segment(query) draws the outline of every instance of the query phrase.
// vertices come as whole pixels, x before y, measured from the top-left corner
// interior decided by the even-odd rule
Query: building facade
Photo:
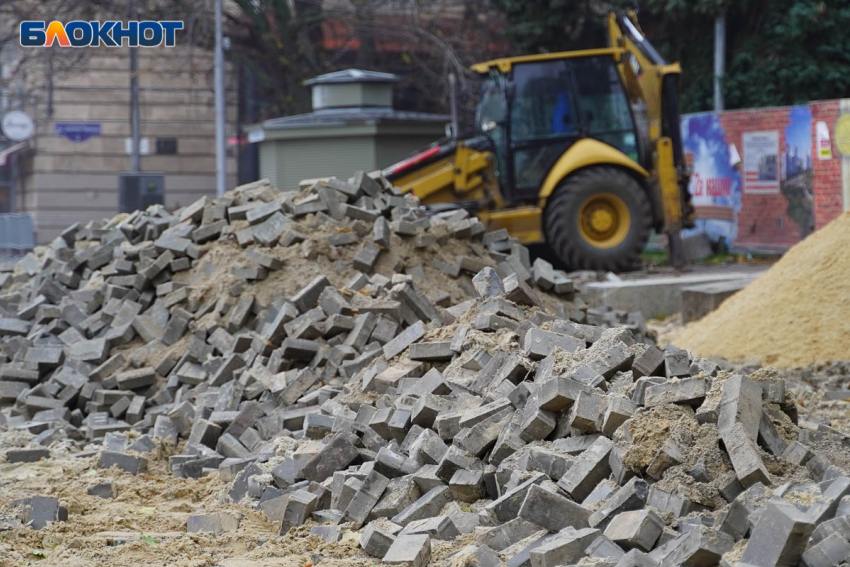
[[[85,57],[57,64],[44,56],[24,63],[22,48],[7,45],[3,57],[5,69],[14,69],[15,82],[6,80],[5,106],[26,111],[35,121],[35,134],[25,145],[17,144],[4,161],[6,183],[0,186],[0,205],[10,212],[25,212],[32,215],[38,244],[48,243],[70,224],[114,216],[119,210],[119,177],[130,170],[131,127],[130,48],[87,48]],[[194,201],[204,195],[215,195],[215,123],[212,74],[213,57],[210,51],[185,46],[138,49],[138,75],[140,110],[141,172],[164,174],[164,204],[172,209]],[[232,73],[228,73],[226,134],[231,138],[237,135],[237,98]],[[237,167],[234,148],[228,147],[228,187],[235,187]]]

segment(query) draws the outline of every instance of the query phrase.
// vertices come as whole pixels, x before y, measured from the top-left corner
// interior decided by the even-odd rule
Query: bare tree
[[[236,0],[239,10],[230,12],[228,32],[233,41],[233,56],[244,63],[257,78],[270,103],[265,109],[264,116],[305,111],[309,104],[308,92],[300,86],[304,80],[318,74],[353,66],[399,73],[406,79],[400,89],[409,91],[408,104],[419,110],[446,109],[449,97],[447,75],[453,72],[458,78],[462,101],[473,99],[474,85],[469,65],[494,53],[505,45],[498,32],[496,22],[482,0],[438,0],[430,3],[413,0]]]
[[[447,74],[456,74],[462,110],[470,108],[475,97],[475,80],[468,66],[508,50],[499,30],[499,21],[487,7],[486,0],[262,0],[230,0],[225,2],[226,34],[231,39],[230,60],[245,67],[256,82],[265,105],[260,109],[260,118],[306,111],[309,107],[309,94],[302,81],[315,75],[352,66],[398,73],[405,78],[398,91],[406,109],[446,111],[449,97]],[[18,22],[25,19],[48,20],[128,20],[129,3],[125,0],[0,0],[0,43],[15,52],[6,58],[5,87],[15,84],[21,102],[50,96],[51,77],[66,68],[83,69],[94,49],[22,49],[18,47]],[[207,70],[192,68],[192,49],[212,47],[212,0],[139,0],[139,10],[145,19],[182,19],[185,23],[181,52],[187,63],[178,71],[190,73]]]
[[[483,0],[439,0],[431,2],[421,2],[417,0],[330,0],[325,2],[327,18],[347,22],[351,39],[360,38],[360,51],[378,55],[382,51],[371,46],[364,50],[364,37],[379,44],[394,46],[402,60],[400,64],[373,54],[372,65],[377,67],[391,65],[401,69],[408,68],[410,79],[428,100],[438,103],[440,107],[446,108],[449,96],[447,76],[450,72],[456,75],[461,99],[468,109],[477,94],[477,80],[469,69],[473,63],[506,53],[509,49],[499,30],[500,21]]]

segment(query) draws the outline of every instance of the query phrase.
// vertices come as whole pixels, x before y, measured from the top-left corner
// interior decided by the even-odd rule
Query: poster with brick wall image
[[[787,213],[799,227],[803,239],[814,230],[814,208],[812,154],[812,114],[808,106],[797,106],[790,109],[790,122],[785,131],[783,158],[783,174],[780,189],[782,194],[788,201]]]

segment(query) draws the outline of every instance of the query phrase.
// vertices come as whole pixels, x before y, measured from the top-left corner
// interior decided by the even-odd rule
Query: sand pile
[[[703,356],[717,355],[736,361],[759,359],[761,363],[781,367],[804,366],[821,361],[850,359],[850,256],[850,213],[846,213],[789,250],[779,262],[743,290],[730,298],[717,310],[684,330],[673,339],[673,344]]]

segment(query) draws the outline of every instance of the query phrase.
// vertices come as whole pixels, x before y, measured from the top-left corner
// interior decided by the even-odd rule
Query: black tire
[[[637,268],[640,264],[640,256],[647,242],[653,223],[651,205],[643,188],[633,177],[619,169],[611,167],[595,167],[579,171],[562,182],[547,201],[543,216],[543,230],[549,247],[568,269],[587,269],[619,272]],[[582,205],[594,196],[608,193],[618,197],[625,205],[629,214],[629,228],[621,242],[608,248],[599,247],[583,236],[580,227],[580,213]]]

